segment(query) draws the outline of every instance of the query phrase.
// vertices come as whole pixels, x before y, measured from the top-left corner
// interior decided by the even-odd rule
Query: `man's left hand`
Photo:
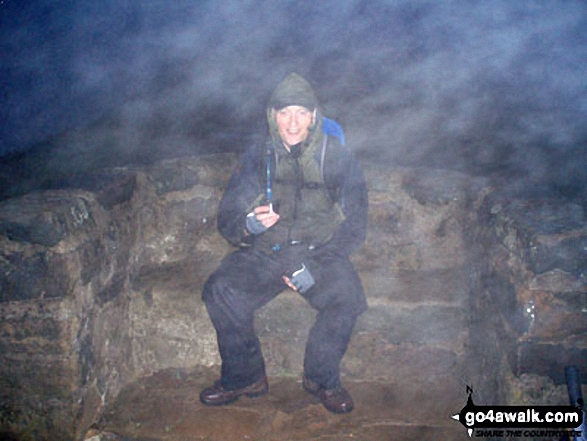
[[[283,276],[283,279],[287,286],[295,291],[303,294],[311,288],[315,284],[315,280],[307,267],[302,263],[302,267],[293,273],[290,278],[286,276]]]

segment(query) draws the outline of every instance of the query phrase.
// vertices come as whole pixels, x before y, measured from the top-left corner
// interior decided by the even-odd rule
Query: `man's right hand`
[[[256,235],[262,234],[279,220],[279,215],[274,212],[271,205],[261,206],[254,209],[255,210],[247,215],[246,222],[245,235],[251,234]]]
[[[255,208],[253,212],[254,212],[257,218],[266,228],[270,228],[272,226],[277,223],[280,217],[279,214],[275,213],[272,208],[272,205],[266,205],[264,206],[260,206]]]

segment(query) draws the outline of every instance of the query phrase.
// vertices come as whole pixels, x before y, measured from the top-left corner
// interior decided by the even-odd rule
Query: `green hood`
[[[267,118],[271,135],[273,142],[278,146],[281,142],[276,122],[272,112],[272,108],[277,110],[292,105],[297,105],[305,107],[310,110],[317,109],[316,120],[314,126],[310,128],[310,132],[308,137],[304,143],[305,148],[311,144],[321,143],[322,137],[322,118],[317,97],[311,85],[302,77],[296,73],[291,73],[277,86],[271,95],[267,109]]]
[[[276,87],[271,96],[269,102],[269,107],[274,108],[278,110],[291,105],[297,105],[305,107],[310,110],[312,110],[318,107],[318,100],[312,86],[302,77],[296,73],[291,73]]]

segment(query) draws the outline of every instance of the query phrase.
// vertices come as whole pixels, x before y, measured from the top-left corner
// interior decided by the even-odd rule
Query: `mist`
[[[328,116],[342,122],[349,144],[361,159],[391,166],[423,166],[459,170],[505,183],[516,192],[587,199],[587,3],[580,1],[389,1],[329,0],[314,3],[289,1],[216,1],[104,0],[100,2],[63,0],[19,2],[3,0],[0,4],[1,73],[0,156],[51,145],[38,156],[50,165],[71,161],[79,169],[137,160],[144,162],[171,155],[241,150],[265,135],[265,107],[272,88],[292,70],[301,74],[313,84]]]

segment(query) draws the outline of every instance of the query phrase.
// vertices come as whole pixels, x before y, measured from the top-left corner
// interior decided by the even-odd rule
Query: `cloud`
[[[479,1],[467,2],[327,0],[313,4],[290,1],[159,1],[105,0],[101,2],[77,2],[63,0],[49,4],[34,0],[26,8],[9,1],[2,11],[3,71],[8,79],[4,93],[2,151],[23,148],[50,135],[105,119],[116,119],[121,139],[114,147],[131,154],[151,143],[150,152],[169,144],[176,148],[199,144],[198,152],[230,140],[228,148],[243,149],[238,140],[263,130],[264,107],[273,86],[290,71],[298,71],[312,82],[330,115],[342,121],[359,155],[394,164],[420,164],[461,169],[475,173],[500,171],[562,179],[564,167],[585,163],[585,153],[576,147],[587,141],[587,92],[585,76],[587,55],[587,5],[579,1]],[[556,170],[551,170],[552,157],[558,157]],[[197,143],[197,137],[211,142]]]

